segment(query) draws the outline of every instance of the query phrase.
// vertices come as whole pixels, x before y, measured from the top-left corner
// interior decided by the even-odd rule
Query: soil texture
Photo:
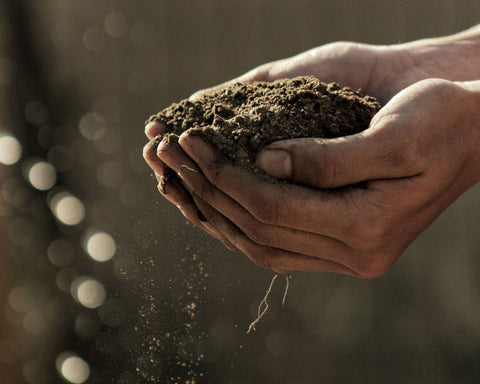
[[[355,134],[368,128],[372,118],[382,106],[372,97],[363,95],[348,88],[343,88],[335,83],[326,84],[313,77],[299,77],[291,79],[285,79],[269,82],[235,83],[195,101],[185,100],[173,104],[152,117],[148,121],[157,121],[166,125],[166,132],[156,139],[171,139],[189,129],[193,134],[201,136],[221,154],[224,161],[230,161],[237,165],[255,172],[260,171],[254,166],[256,153],[267,145],[278,140],[310,137],[323,138],[332,138]]]

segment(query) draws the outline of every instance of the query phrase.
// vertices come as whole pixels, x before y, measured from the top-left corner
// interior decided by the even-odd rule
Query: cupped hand
[[[375,96],[381,101],[385,101],[399,90],[400,77],[404,79],[403,84],[413,82],[413,78],[417,79],[422,71],[418,70],[415,76],[405,76],[405,71],[408,66],[410,54],[395,47],[379,46],[347,42],[336,42],[310,50],[290,58],[268,63],[252,70],[245,74],[222,85],[198,92],[191,96],[192,100],[201,97],[206,93],[212,92],[234,82],[270,81],[280,78],[289,78],[301,75],[313,75],[325,82],[331,82],[335,81],[344,86],[348,86],[354,89],[361,89],[367,94]],[[150,141],[144,148],[144,158],[154,172],[159,184],[159,192],[170,201],[180,207],[183,214],[193,222],[211,234],[215,233],[213,228],[208,228],[209,224],[200,220],[198,210],[189,193],[175,175],[171,175],[168,179],[163,177],[164,173],[167,168],[163,162],[157,155],[157,148],[159,141],[154,138],[165,133],[166,128],[163,124],[153,121],[147,124],[145,128],[146,135]]]
[[[478,158],[479,130],[479,113],[478,96],[473,98],[470,91],[458,84],[443,80],[425,80],[412,85],[395,96],[374,118],[369,129],[359,134],[335,139],[304,139],[275,142],[257,156],[257,164],[271,175],[289,182],[275,184],[221,161],[213,150],[199,138],[185,132],[177,143],[162,142],[158,147],[158,158],[175,171],[188,193],[190,201],[227,244],[243,252],[258,264],[281,272],[296,270],[337,272],[364,277],[374,277],[385,273],[409,244],[447,207],[460,195],[478,181],[480,162]],[[362,186],[351,186],[360,182]]]
[[[239,77],[215,87],[199,91],[192,95],[191,99],[201,98],[204,94],[213,92],[235,82],[270,81],[281,78],[290,78],[302,75],[313,75],[325,82],[336,82],[343,86],[347,86],[355,90],[359,89],[366,94],[376,97],[381,104],[385,104],[392,97],[401,90],[417,81],[435,76],[438,67],[435,55],[429,55],[420,60],[418,50],[408,45],[379,46],[349,42],[336,42],[309,50],[293,57],[268,63],[258,67]],[[156,174],[161,186],[160,192],[171,201],[176,203],[183,202],[190,207],[188,217],[197,216],[193,212],[194,204],[188,197],[188,193],[180,183],[171,178],[172,182],[167,185],[161,177],[166,168],[163,163],[156,155],[156,148],[159,142],[149,142],[144,149],[144,158]],[[160,123],[153,121],[146,124],[145,133],[149,140],[165,132],[165,126]]]
[[[319,47],[291,58],[266,64],[220,86],[198,92],[190,97],[194,99],[234,81],[266,81],[301,75],[313,75],[326,82],[333,81],[374,96],[383,104],[388,103],[373,121],[371,128],[362,134],[343,139],[325,140],[300,140],[278,143],[259,155],[258,162],[271,175],[298,183],[272,186],[238,169],[219,167],[214,152],[198,139],[184,135],[179,141],[151,142],[145,146],[144,156],[159,181],[159,191],[169,200],[178,206],[187,218],[210,234],[222,240],[229,249],[242,251],[259,264],[281,271],[296,270],[327,270],[369,277],[383,273],[409,243],[452,201],[466,189],[465,177],[440,172],[438,180],[425,178],[427,164],[444,164],[433,157],[438,145],[443,148],[437,155],[448,152],[437,125],[446,130],[456,128],[461,119],[459,113],[468,103],[455,110],[439,107],[451,97],[450,92],[458,96],[460,87],[447,82],[421,82],[392,98],[403,89],[420,80],[436,76],[447,78],[470,75],[454,74],[440,65],[438,52],[445,57],[441,49],[432,51],[417,43],[395,46],[377,46],[340,42]],[[365,189],[350,189],[336,192],[319,190],[353,183],[368,180]],[[165,127],[157,122],[145,126],[148,139],[164,133]],[[166,164],[182,175],[196,176],[196,184],[175,174],[165,179]],[[453,183],[440,196],[432,197],[434,192],[442,188],[441,180]],[[445,163],[445,169],[450,169],[465,157],[461,157]],[[401,227],[410,215],[417,218],[412,226]],[[400,234],[393,242],[386,242],[387,235],[395,232]],[[388,204],[392,204],[398,211],[391,211]],[[321,216],[315,215],[315,209],[322,211]],[[297,184],[304,184],[317,189],[302,187]],[[462,146],[457,138],[451,142]],[[372,154],[367,163],[365,153]],[[430,169],[427,175],[436,174]],[[218,170],[218,175],[210,170]]]

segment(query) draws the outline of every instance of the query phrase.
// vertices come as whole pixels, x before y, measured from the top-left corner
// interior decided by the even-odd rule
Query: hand
[[[363,89],[366,94],[374,95],[381,101],[385,101],[405,85],[413,82],[425,75],[419,65],[413,75],[406,72],[412,72],[411,64],[412,56],[411,50],[400,49],[395,46],[390,47],[344,42],[337,42],[313,49],[291,58],[269,63],[259,67],[229,82],[207,90],[199,91],[190,97],[194,99],[201,97],[203,93],[212,92],[232,82],[271,81],[278,78],[289,78],[301,75],[314,75],[323,81],[330,82],[334,81],[354,89]],[[171,202],[177,205],[188,219],[212,235],[221,237],[207,222],[203,222],[199,219],[200,215],[189,193],[175,175],[169,178],[168,184],[163,177],[166,167],[157,155],[158,142],[151,141],[144,147],[144,158],[155,173],[159,184],[159,191]],[[165,132],[165,127],[161,124],[153,122],[146,125],[145,132],[150,140]],[[229,249],[237,249],[230,244]],[[176,151],[182,152],[177,146]]]
[[[331,44],[310,50],[295,57],[263,65],[227,83],[206,90],[200,91],[191,96],[192,100],[198,98],[207,92],[212,92],[230,83],[236,82],[269,81],[279,78],[289,78],[304,74],[315,75],[324,81],[336,81],[355,88],[366,88],[377,61],[381,60],[389,63],[385,67],[383,72],[388,73],[392,72],[390,65],[399,67],[401,53],[397,54],[390,50],[379,47],[363,44],[339,42]],[[188,219],[211,235],[221,239],[230,250],[239,250],[226,239],[207,222],[201,220],[202,216],[198,210],[190,194],[176,175],[172,175],[167,179],[163,176],[167,167],[157,155],[157,147],[159,142],[151,140],[165,132],[165,128],[162,124],[151,122],[145,126],[145,132],[150,141],[144,148],[144,157],[148,164],[154,172],[159,184],[159,192],[171,202],[177,206]],[[170,142],[169,145],[170,151],[182,157],[182,150],[177,143]],[[340,78],[338,73],[344,73]],[[387,84],[394,84],[390,80]]]
[[[466,80],[478,77],[480,66],[477,52],[479,28],[475,28],[469,31],[445,38],[425,40],[394,46],[374,46],[352,43],[334,43],[308,51],[292,58],[263,65],[232,81],[274,80],[278,78],[312,74],[324,81],[333,81],[356,89],[361,88],[366,94],[375,95],[383,104],[389,101],[397,92],[419,80],[431,77],[438,77],[454,80]],[[204,211],[212,208],[204,201],[200,200],[195,192],[187,189],[185,183],[176,176],[169,178],[169,182],[164,182],[163,173],[166,168],[162,159],[169,157],[171,163],[183,164],[184,169],[195,169],[201,172],[182,149],[188,137],[181,140],[182,148],[177,142],[162,143],[159,148],[160,158],[156,152],[158,143],[150,143],[145,147],[144,156],[150,166],[154,170],[158,180],[161,181],[159,190],[165,197],[178,206],[186,217],[212,235],[221,239],[229,249],[238,250],[221,232],[212,225],[212,221],[206,222],[203,214],[197,208],[202,205]],[[303,267],[299,266],[297,256],[294,269],[317,270],[331,270],[358,275],[354,268],[346,269],[338,266],[332,267],[332,262],[325,262],[321,267],[317,263],[312,267],[310,258]],[[146,134],[149,139],[164,132],[165,127],[157,123],[151,123],[146,126]],[[271,162],[268,166],[271,173],[277,175],[279,163]],[[278,263],[271,263],[271,258],[262,261],[257,258],[258,263],[278,268]],[[201,97],[204,93],[214,91],[217,87],[195,93],[192,98]],[[300,148],[307,149],[303,142],[297,149],[296,157],[300,156]],[[202,148],[209,153],[206,147],[198,144],[198,151],[202,156]],[[451,62],[450,56],[458,57],[460,61]],[[261,158],[260,163],[267,167],[266,158]],[[366,271],[365,276],[376,274]]]
[[[457,84],[442,80],[427,80],[415,84],[399,93],[375,116],[369,129],[357,135],[330,140],[312,139],[290,140],[275,143],[259,154],[257,162],[268,174],[297,183],[273,184],[262,180],[247,172],[227,164],[220,163],[215,152],[199,138],[184,133],[177,144],[161,143],[158,148],[158,158],[178,173],[192,200],[208,221],[226,240],[258,264],[282,272],[294,270],[330,271],[373,278],[386,272],[407,246],[447,207],[467,189],[477,182],[480,171],[478,148],[480,128],[478,94]],[[352,184],[365,181],[364,188],[353,187],[334,191],[328,189]]]
[[[195,99],[208,92],[212,92],[232,82],[271,81],[280,78],[289,78],[301,75],[313,75],[325,82],[336,82],[343,86],[348,86],[355,90],[360,89],[366,94],[375,96],[383,105],[401,90],[422,79],[436,77],[454,80],[464,80],[480,78],[480,60],[476,50],[469,48],[480,46],[474,41],[480,34],[480,28],[473,28],[472,30],[448,37],[389,46],[378,46],[348,42],[336,42],[312,49],[293,57],[265,64],[239,77],[219,86],[197,92],[190,98]],[[195,207],[187,192],[177,180],[170,178],[171,182],[162,186],[159,191],[171,201],[182,206],[187,217],[199,224]],[[147,162],[154,171],[160,182],[165,166],[156,155],[156,146],[150,143],[145,146],[144,155]],[[145,128],[145,133],[150,140],[165,131],[165,126],[151,121]],[[451,57],[455,57],[459,59],[452,62]],[[199,225],[204,229],[209,224]]]

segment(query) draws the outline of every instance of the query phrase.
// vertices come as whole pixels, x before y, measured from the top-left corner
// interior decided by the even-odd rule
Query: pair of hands
[[[257,165],[270,175],[291,182],[284,184],[273,184],[239,168],[221,162],[218,155],[204,141],[185,132],[178,141],[151,142],[145,146],[144,157],[159,181],[159,191],[180,209],[189,220],[223,242],[227,248],[244,253],[257,264],[280,272],[303,271],[329,271],[369,278],[385,273],[411,242],[445,209],[459,196],[478,181],[480,163],[479,159],[480,109],[478,93],[465,84],[431,78],[431,63],[415,64],[415,58],[407,50],[350,43],[333,43],[306,52],[291,58],[263,65],[232,81],[267,81],[304,75],[313,75],[326,82],[334,81],[376,97],[384,106],[373,119],[368,130],[355,135],[333,139],[299,139],[274,142],[257,155]],[[146,128],[146,135],[150,140],[164,131],[165,127],[158,123],[150,123]],[[365,188],[331,189],[364,181]],[[166,166],[176,171],[175,177],[163,178]],[[196,99],[217,87],[191,95]]]

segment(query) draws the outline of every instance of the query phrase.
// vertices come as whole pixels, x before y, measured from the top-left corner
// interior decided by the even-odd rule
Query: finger
[[[215,201],[215,189],[212,184],[235,200],[260,222],[315,233],[339,240],[349,246],[338,250],[339,254],[325,257],[326,261],[337,262],[360,276],[369,278],[379,276],[388,270],[398,255],[395,250],[398,244],[387,240],[397,240],[395,236],[399,230],[393,225],[398,222],[398,215],[392,216],[391,207],[404,197],[400,196],[404,192],[410,195],[417,189],[416,183],[419,178],[408,178],[374,182],[375,188],[351,188],[342,192],[329,192],[288,184],[275,184],[261,179],[249,172],[221,162],[212,150],[197,137],[199,145],[195,147],[196,154],[185,145],[185,151],[198,161],[201,170],[209,180],[214,179],[210,183],[194,182],[193,190],[206,202]],[[179,168],[180,177],[187,184],[193,180],[194,172],[187,167]],[[241,250],[246,252],[216,225],[218,230]],[[405,203],[418,206],[419,201],[407,199]],[[274,235],[272,244],[280,240]],[[185,140],[180,137],[180,145]],[[248,239],[254,244],[261,246],[254,241]],[[381,189],[382,182],[386,185]]]
[[[219,233],[211,229],[207,223],[200,223],[200,214],[187,191],[171,168],[168,168],[165,164],[157,155],[157,150],[160,140],[160,136],[157,136],[157,140],[153,140],[146,144],[144,148],[144,158],[152,169],[158,182],[158,190],[166,199],[178,207],[187,218],[195,224],[206,231],[213,236],[219,237]]]
[[[407,135],[391,137],[396,134],[389,126],[387,121],[358,134],[349,136],[331,139],[306,138],[280,141],[269,145],[257,155],[256,164],[268,174],[274,177],[319,188],[334,188],[370,180],[409,177],[419,174],[424,170],[421,165],[412,155],[414,144]]]
[[[218,231],[210,224],[202,213],[197,207],[191,196],[182,185],[178,177],[174,174],[162,185],[159,184],[159,191],[165,198],[178,207],[182,214],[192,223],[214,237],[221,240],[228,249],[238,252],[239,250]]]
[[[175,200],[179,201],[179,204],[176,204],[183,215],[191,222],[198,227],[206,232],[213,237],[219,239],[227,249],[236,252],[240,252],[240,250],[236,247],[217,230],[208,220],[195,203],[190,192],[183,186],[180,180],[179,181],[177,176],[173,184],[177,184],[172,186],[169,182],[169,186],[173,187],[178,191],[176,195],[167,188],[164,195],[168,200],[172,202]],[[180,193],[182,195],[180,199],[177,198]]]
[[[280,273],[285,273],[291,271],[314,271],[333,272],[356,276],[359,275],[345,266],[330,261],[307,256],[286,251],[276,248],[268,247],[257,244],[253,242],[246,236],[234,225],[208,205],[199,197],[193,195],[195,202],[200,208],[211,223],[231,242],[256,264],[263,267],[273,269]]]
[[[221,161],[211,148],[198,137],[190,136],[186,133],[180,137],[179,143],[187,154],[197,163],[201,171],[212,185],[224,192],[243,207],[252,215],[261,222],[315,233],[335,238],[343,242],[347,242],[346,236],[354,236],[365,225],[369,224],[362,219],[372,216],[374,208],[368,204],[360,205],[356,204],[358,199],[363,198],[368,191],[360,189],[352,189],[341,192],[317,190],[298,185],[275,183],[264,180],[250,172]],[[206,184],[196,186],[194,190],[203,200],[210,202],[212,190]],[[178,168],[181,179],[188,179],[187,168]]]
[[[146,123],[145,128],[145,134],[149,140],[151,140],[157,136],[166,132],[166,125],[153,119],[154,120],[151,119]]]
[[[329,237],[309,232],[263,223],[256,219],[244,208],[210,183],[203,175],[193,162],[184,165],[183,169],[177,164],[168,164],[177,168],[182,175],[182,179],[189,189],[196,191],[208,191],[208,205],[234,224],[252,241],[256,244],[278,248],[293,252],[336,262],[359,272],[362,270],[362,259],[354,256],[352,250],[340,241]],[[170,162],[166,157],[165,162]]]
[[[187,191],[183,186],[177,175],[173,173],[166,176],[158,176],[157,179],[159,183],[157,187],[160,193],[170,202],[178,207],[184,207],[193,204],[191,197]]]
[[[161,141],[161,136],[157,136],[150,141],[144,146],[143,151],[143,156],[145,160],[149,166],[155,173],[159,175],[163,175],[166,169],[165,165],[157,155],[157,148]]]
[[[209,223],[205,220],[203,215],[193,201],[190,193],[178,178],[173,171],[172,183],[168,182],[166,186],[159,185],[159,190],[168,200],[177,205],[184,216],[194,224],[203,229],[211,235],[221,240],[227,248],[233,251],[239,250],[226,239]],[[167,159],[173,167],[167,168],[176,171],[177,162],[193,169],[197,167],[188,157],[179,146],[177,141],[173,135],[167,140],[162,140],[157,149],[157,156],[164,165],[165,163],[161,159]]]

